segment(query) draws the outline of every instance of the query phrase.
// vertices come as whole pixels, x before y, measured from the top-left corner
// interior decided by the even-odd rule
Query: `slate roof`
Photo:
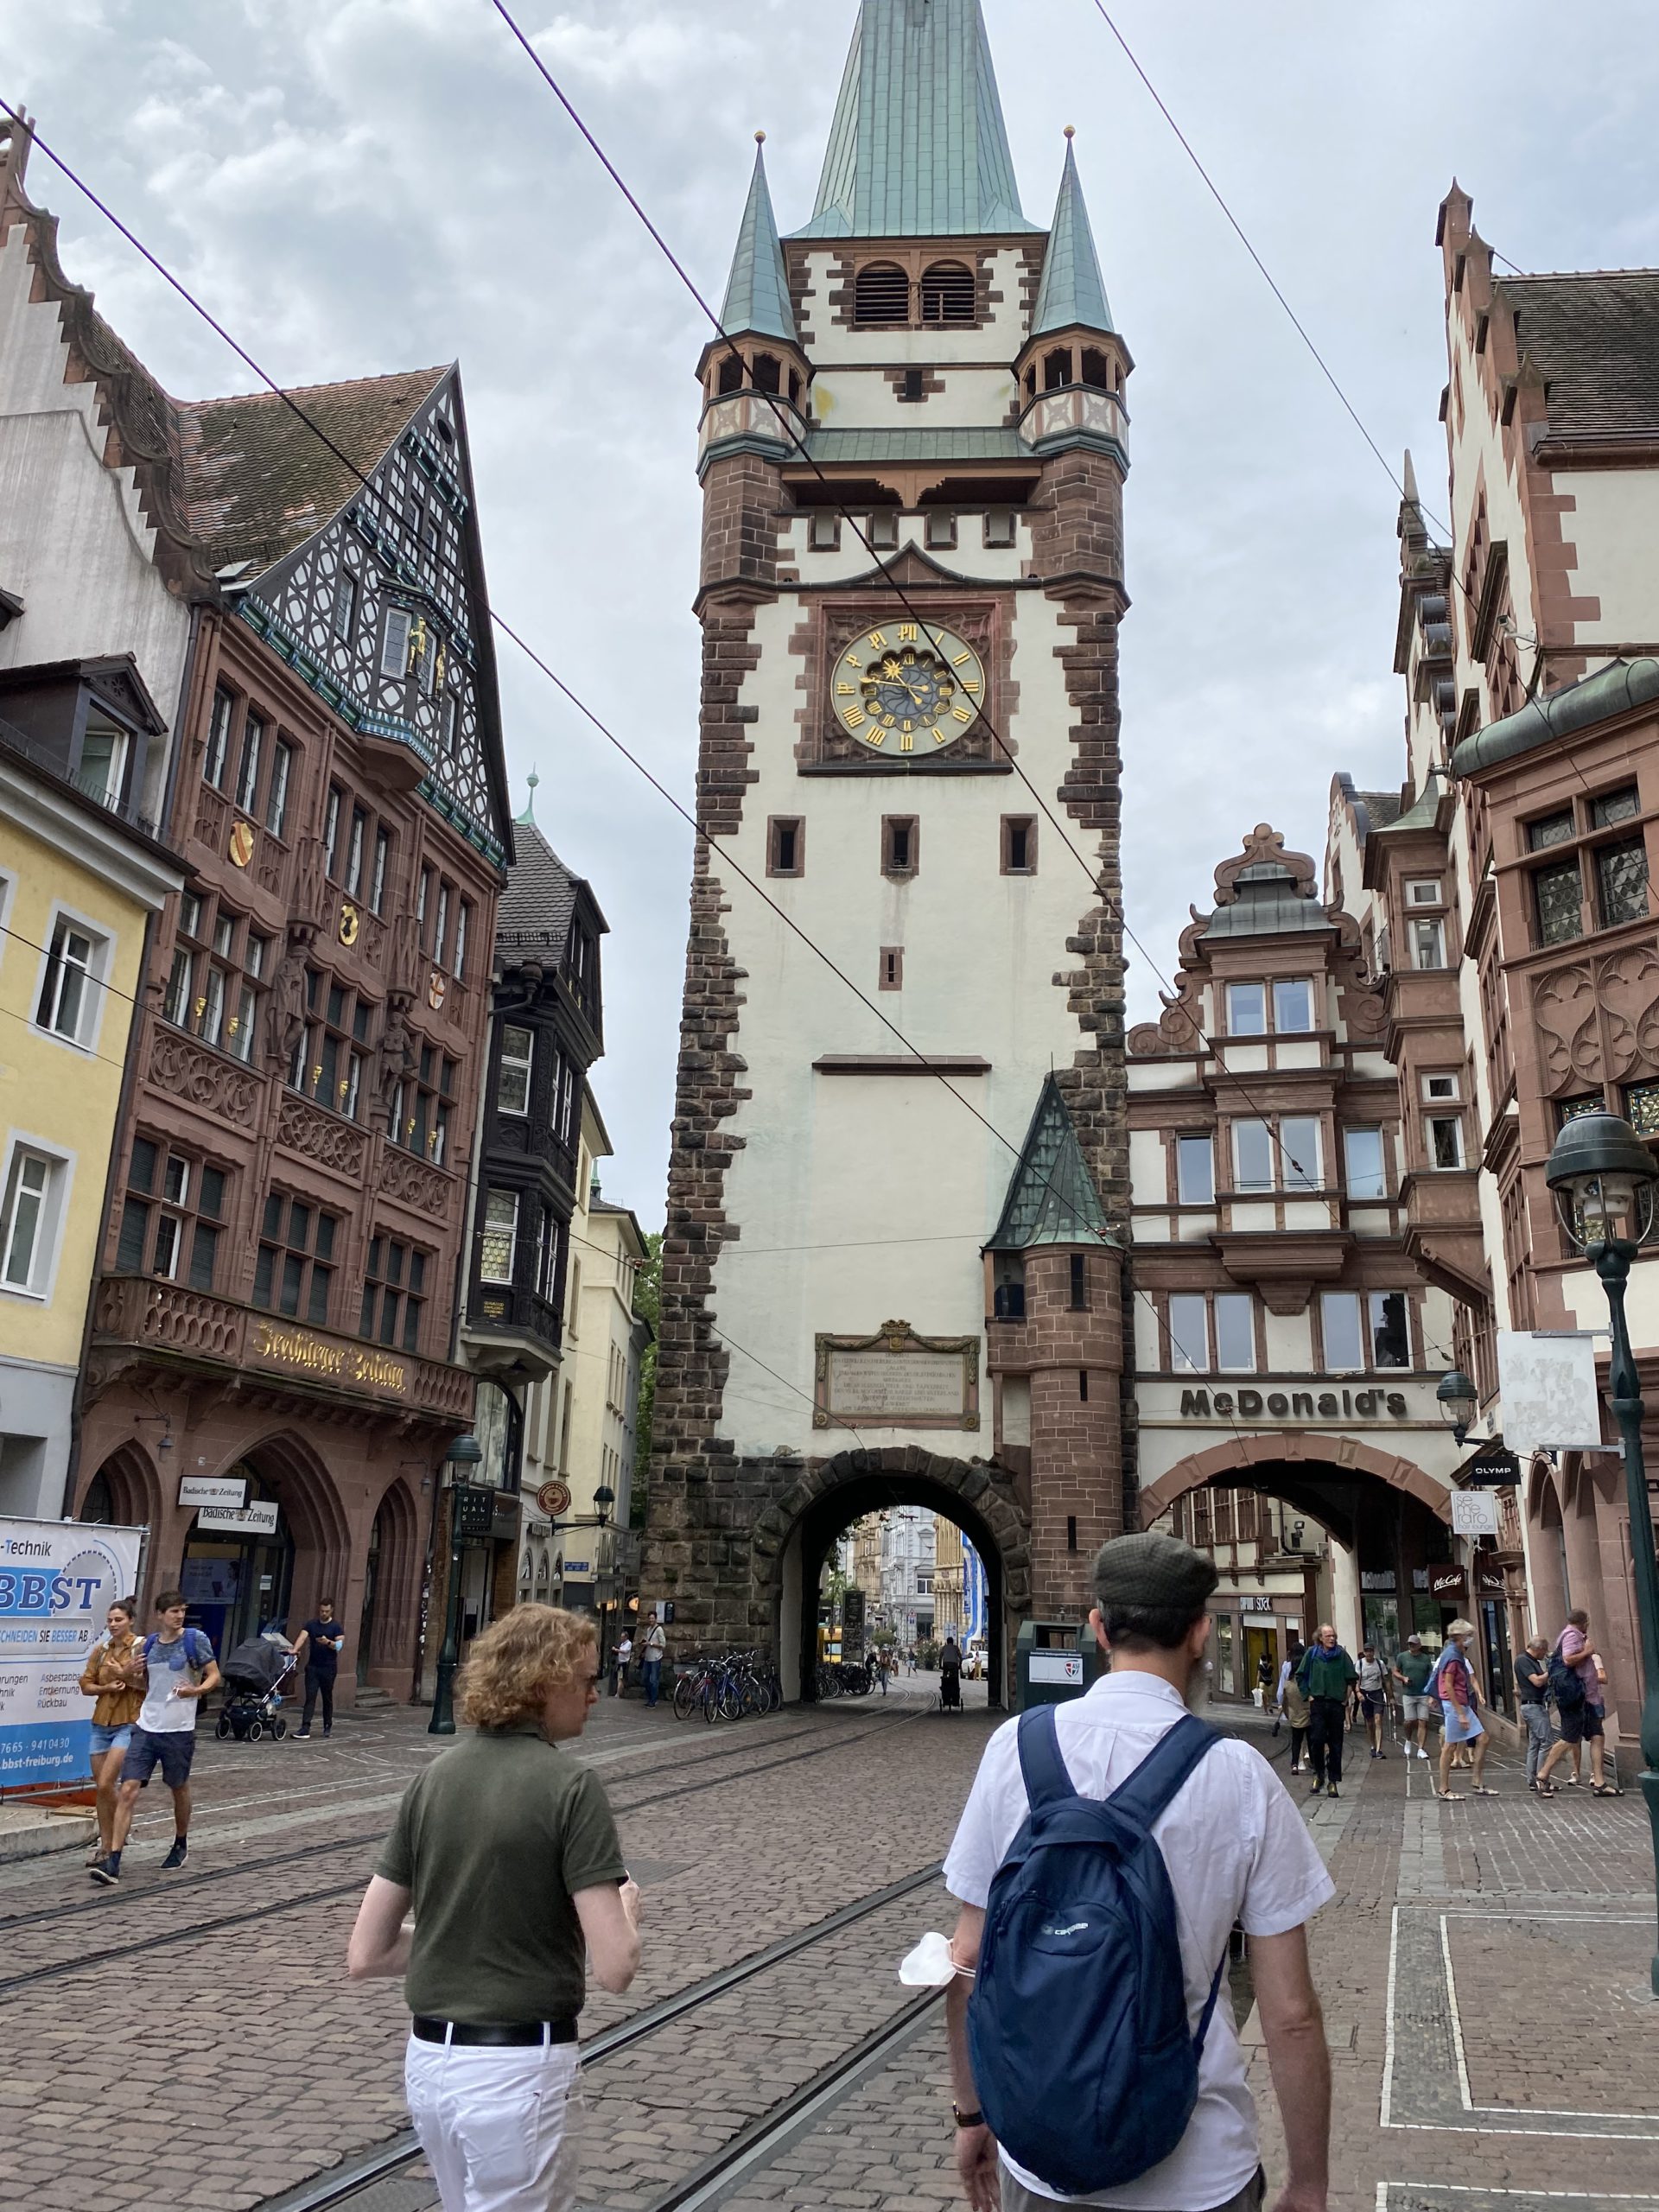
[[[1208,938],[1245,938],[1330,931],[1334,927],[1317,898],[1303,895],[1291,870],[1279,862],[1259,862],[1241,870],[1236,880],[1236,899],[1217,907],[1210,917],[1202,933]]]
[[[798,342],[784,257],[774,216],[760,148],[757,146],[753,173],[720,319],[722,328],[728,335],[747,333],[778,338],[791,344]]]
[[[1402,803],[1399,792],[1395,791],[1384,792],[1358,791],[1354,795],[1365,809],[1371,830],[1385,829],[1399,817],[1402,811]]]
[[[1502,277],[1495,288],[1518,320],[1517,349],[1529,358],[1547,380],[1550,435],[1602,435],[1659,430],[1659,270]]]
[[[1064,1098],[1054,1077],[1047,1077],[1011,1180],[999,1223],[985,1249],[1021,1251],[1040,1245],[1116,1244]]]
[[[1076,163],[1073,142],[1068,137],[1064,169],[1032,326],[1032,336],[1074,326],[1111,333],[1114,327]]]
[[[268,391],[207,401],[174,403],[182,490],[181,510],[210,570],[245,560],[267,568],[327,523],[361,488],[357,476],[283,399]],[[449,369],[441,367],[293,390],[289,396],[357,468],[370,475]]]
[[[979,0],[862,0],[830,130],[814,216],[798,237],[971,235],[1035,230],[1022,211]]]
[[[528,813],[517,817],[514,823],[515,860],[507,871],[507,884],[497,908],[496,944],[499,950],[513,953],[543,949],[563,957],[579,893],[586,889],[591,902],[592,890],[566,868]],[[594,902],[600,931],[608,928]]]
[[[1450,766],[1453,777],[1466,776],[1578,732],[1618,714],[1659,701],[1659,659],[1645,657],[1635,659],[1618,658],[1580,680],[1543,697],[1529,699],[1521,709],[1464,739],[1453,750]]]
[[[810,458],[819,462],[876,463],[934,461],[959,461],[1003,460],[1033,461],[1033,451],[1015,429],[1006,427],[967,427],[952,429],[811,429],[804,440]]]

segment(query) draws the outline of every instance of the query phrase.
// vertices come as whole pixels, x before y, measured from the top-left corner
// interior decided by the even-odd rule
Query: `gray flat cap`
[[[1196,1618],[1220,1581],[1219,1573],[1211,1557],[1158,1531],[1128,1535],[1107,1542],[1096,1557],[1092,1580],[1097,1600],[1103,1609],[1112,1605],[1188,1611]]]

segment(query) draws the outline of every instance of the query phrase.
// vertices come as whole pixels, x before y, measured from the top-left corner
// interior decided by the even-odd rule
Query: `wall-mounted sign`
[[[219,1507],[240,1508],[245,1503],[247,1485],[245,1478],[211,1478],[194,1477],[181,1477],[179,1483],[178,1504],[181,1507]]]
[[[1516,1486],[1521,1480],[1521,1462],[1518,1455],[1511,1451],[1489,1449],[1463,1468],[1462,1474],[1465,1484],[1491,1488]]]
[[[277,1531],[279,1509],[276,1502],[255,1501],[238,1508],[211,1506],[198,1510],[195,1525],[198,1531],[272,1535]]]
[[[572,1501],[572,1494],[568,1484],[556,1479],[543,1483],[537,1491],[537,1502],[542,1511],[550,1518],[556,1518],[569,1512]]]
[[[1601,1448],[1602,1405],[1597,1381],[1594,1339],[1587,1334],[1499,1331],[1497,1342],[1504,1442],[1514,1452],[1528,1453],[1535,1449]]]
[[[1396,1580],[1393,1570],[1362,1570],[1359,1575],[1359,1583],[1362,1592],[1382,1595],[1392,1595],[1395,1593]]]
[[[488,1539],[493,1532],[497,1503],[497,1491],[483,1485],[456,1484],[452,1492],[454,1535],[461,1539]]]
[[[1468,1592],[1465,1572],[1460,1567],[1434,1567],[1427,1569],[1427,1586],[1430,1596],[1442,1602],[1454,1602],[1465,1599]]]
[[[872,1336],[818,1335],[816,1339],[814,1426],[820,1427],[861,1421],[874,1426],[977,1431],[980,1341],[976,1337],[936,1339],[919,1336],[906,1320],[888,1320]]]
[[[590,1577],[593,1572],[592,1562],[587,1560],[566,1559],[563,1570],[566,1579]]]
[[[1249,1593],[1240,1596],[1239,1604],[1241,1613],[1262,1614],[1271,1614],[1274,1601],[1270,1595],[1264,1593]]]
[[[1498,1532],[1498,1512],[1497,1497],[1491,1490],[1476,1489],[1453,1492],[1451,1498],[1452,1528],[1455,1534],[1470,1536],[1497,1535]]]
[[[257,1325],[252,1344],[253,1356],[265,1362],[301,1371],[316,1378],[402,1394],[408,1389],[408,1369],[404,1363],[371,1347],[327,1338],[312,1331],[262,1320]]]
[[[1179,1414],[1184,1420],[1269,1418],[1277,1421],[1403,1421],[1412,1417],[1405,1393],[1378,1389],[1327,1390],[1262,1391],[1251,1388],[1233,1391],[1183,1388]]]
[[[1032,1651],[1029,1659],[1029,1679],[1032,1683],[1059,1684],[1081,1689],[1084,1681],[1084,1658],[1081,1651]]]

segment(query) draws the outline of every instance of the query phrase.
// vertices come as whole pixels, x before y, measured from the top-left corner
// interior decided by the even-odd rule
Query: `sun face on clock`
[[[906,622],[880,626],[855,638],[839,651],[832,679],[833,703],[841,728],[871,751],[891,756],[927,756],[941,752],[963,735],[984,710],[986,674],[978,653],[954,632],[928,622]]]

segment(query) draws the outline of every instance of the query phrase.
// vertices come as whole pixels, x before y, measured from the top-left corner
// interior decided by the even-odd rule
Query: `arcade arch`
[[[1027,1528],[1006,1483],[995,1481],[982,1465],[901,1446],[842,1452],[805,1473],[793,1488],[760,1515],[753,1534],[753,1586],[779,1650],[785,1698],[810,1701],[816,1696],[817,1598],[823,1569],[839,1537],[864,1516],[896,1505],[918,1505],[957,1523],[985,1566],[988,1599],[988,1700],[993,1707],[1005,1703],[1014,1635],[1030,1607],[1030,1558]]]

